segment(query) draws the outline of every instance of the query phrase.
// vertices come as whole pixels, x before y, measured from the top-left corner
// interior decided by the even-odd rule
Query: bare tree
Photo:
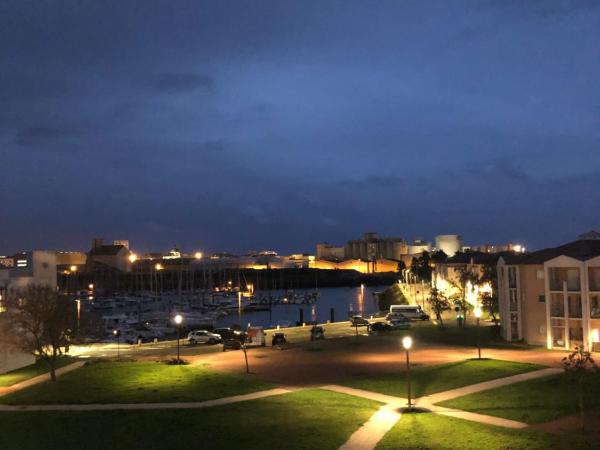
[[[57,360],[62,354],[62,348],[69,345],[73,312],[72,304],[68,297],[59,294],[55,289],[48,286],[32,285],[14,293],[7,301],[7,310],[0,334],[0,338],[9,344],[42,359],[48,364],[51,380],[56,381],[55,373]]]
[[[583,347],[575,347],[574,351],[566,357],[563,358],[562,363],[565,372],[576,380],[578,385],[578,397],[580,417],[580,423],[581,431],[583,434],[585,429],[584,398],[585,385],[592,374],[596,374],[598,372],[598,368],[590,352],[585,351]]]

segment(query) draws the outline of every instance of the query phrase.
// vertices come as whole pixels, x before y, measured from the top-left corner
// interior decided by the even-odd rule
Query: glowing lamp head
[[[93,290],[94,289],[94,285],[93,284],[89,284],[88,287],[89,290]]]
[[[183,319],[183,317],[179,314],[177,314],[174,318],[174,322],[178,325],[180,325],[182,323]]]
[[[113,335],[116,335],[114,336],[118,335],[118,330],[114,329],[113,331]]]
[[[135,253],[131,253],[128,258],[130,262],[130,263],[134,263],[137,259],[138,258],[136,254]]]
[[[162,264],[158,263],[155,266],[155,270],[159,271],[163,269],[163,268]]]
[[[70,267],[70,271],[72,272],[76,272],[77,270],[77,266],[73,265],[71,266]]]
[[[600,331],[597,329],[593,329],[591,333],[591,341],[594,343],[600,342]]]
[[[195,258],[198,259],[202,259],[203,255],[202,252],[196,252],[195,254]]]
[[[474,315],[477,319],[481,318],[482,314],[482,309],[480,307],[476,307],[474,310]]]
[[[412,346],[412,338],[409,336],[405,336],[402,340],[402,345],[404,349],[409,350]]]

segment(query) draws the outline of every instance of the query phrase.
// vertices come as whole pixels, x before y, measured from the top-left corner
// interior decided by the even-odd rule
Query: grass
[[[380,404],[369,400],[321,390],[308,390],[224,406],[201,409],[146,411],[43,412],[0,413],[0,448],[25,450],[52,449],[120,450],[197,449],[223,450],[230,449],[292,449],[328,450],[337,448],[377,410]]]
[[[486,381],[536,370],[543,367],[537,365],[524,363],[495,360],[484,360],[468,360],[454,363],[418,368],[411,371],[411,385],[413,396],[418,397]],[[351,387],[363,389],[401,397],[406,397],[406,373],[402,371],[397,373],[351,379],[343,384]]]
[[[48,366],[46,362],[40,359],[34,364],[0,375],[0,387],[6,387],[49,372]],[[57,359],[56,368],[61,368],[75,361],[75,359],[68,356],[64,356]]]
[[[257,380],[251,377],[245,377],[215,372],[204,366],[192,365],[168,365],[156,362],[98,362],[88,364],[81,368],[58,377],[56,382],[46,382],[0,397],[0,402],[7,404],[74,404],[97,403],[135,403],[200,401],[247,393],[265,389],[272,388],[272,384]]]
[[[467,346],[477,347],[477,328],[472,318],[464,328],[459,328],[454,321],[450,321],[444,322],[445,326],[441,327],[428,322],[413,322],[410,331],[411,336],[416,340],[421,342],[442,343],[450,345]],[[488,324],[482,324],[479,331],[481,345],[486,347],[507,348],[517,348],[528,349],[531,347],[521,344],[509,343],[502,340],[496,327]]]
[[[493,390],[472,394],[443,402],[439,405],[520,421],[533,424],[546,422],[564,416],[578,413],[577,392],[577,384],[563,375],[557,375],[518,383]],[[600,408],[600,378],[597,378],[587,386],[584,401],[587,408]]]
[[[377,445],[376,450],[409,449],[430,449],[441,450],[445,449],[478,450],[484,448],[488,450],[500,450],[537,449],[541,450],[560,449],[576,449],[595,448],[576,437],[560,437],[536,431],[508,429],[432,414],[405,414],[386,436]]]

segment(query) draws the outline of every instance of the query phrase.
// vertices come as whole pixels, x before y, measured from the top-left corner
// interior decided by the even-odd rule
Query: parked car
[[[310,335],[310,339],[311,341],[316,340],[320,340],[325,339],[325,332],[322,326],[319,326],[315,325],[311,328]]]
[[[188,333],[188,342],[191,344],[195,344],[199,343],[210,344],[210,345],[222,342],[222,339],[220,335],[204,330],[198,330]]]
[[[426,314],[419,305],[391,305],[389,313],[385,318],[392,319],[396,316],[402,316],[407,318],[410,320],[421,320],[425,321],[430,319],[429,315]]]
[[[272,338],[272,346],[280,346],[286,344],[287,342],[286,338],[284,333],[278,332],[274,332]]]
[[[370,327],[370,331],[375,332],[385,332],[390,331],[394,329],[389,323],[383,322],[373,322]]]
[[[229,328],[217,328],[213,330],[213,333],[220,335],[220,336],[223,340],[232,339],[236,339],[243,342],[244,338],[245,340],[243,332]]]
[[[399,317],[388,320],[388,323],[391,328],[395,330],[403,329],[407,329],[410,328],[411,324],[410,320],[408,318],[404,317]]]
[[[223,353],[227,350],[240,350],[242,347],[242,342],[238,339],[225,339],[223,342]]]
[[[359,315],[355,315],[350,318],[350,322],[351,326],[367,326],[367,328],[370,324],[370,322],[366,319]]]

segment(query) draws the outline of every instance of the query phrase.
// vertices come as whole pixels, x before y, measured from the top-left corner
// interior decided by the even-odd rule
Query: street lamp
[[[481,354],[480,333],[480,319],[482,315],[482,310],[479,306],[474,309],[474,316],[476,317],[477,331],[477,341],[478,355],[478,359],[481,359]]]
[[[113,330],[113,334],[117,339],[117,359],[120,359],[120,331],[116,329]]]
[[[135,253],[131,253],[128,258],[130,262],[130,263],[134,263],[137,259],[138,258],[136,254]]]
[[[180,336],[181,324],[183,320],[183,317],[179,314],[177,314],[174,318],[175,323],[177,326],[177,362],[179,365],[180,361]]]
[[[201,252],[196,252],[195,254],[195,258],[198,259],[202,259],[203,255],[203,253]]]
[[[409,411],[412,407],[411,394],[410,366],[409,351],[412,345],[412,340],[410,336],[405,336],[402,340],[402,344],[406,352],[406,360],[407,382],[407,387],[408,407]]]

